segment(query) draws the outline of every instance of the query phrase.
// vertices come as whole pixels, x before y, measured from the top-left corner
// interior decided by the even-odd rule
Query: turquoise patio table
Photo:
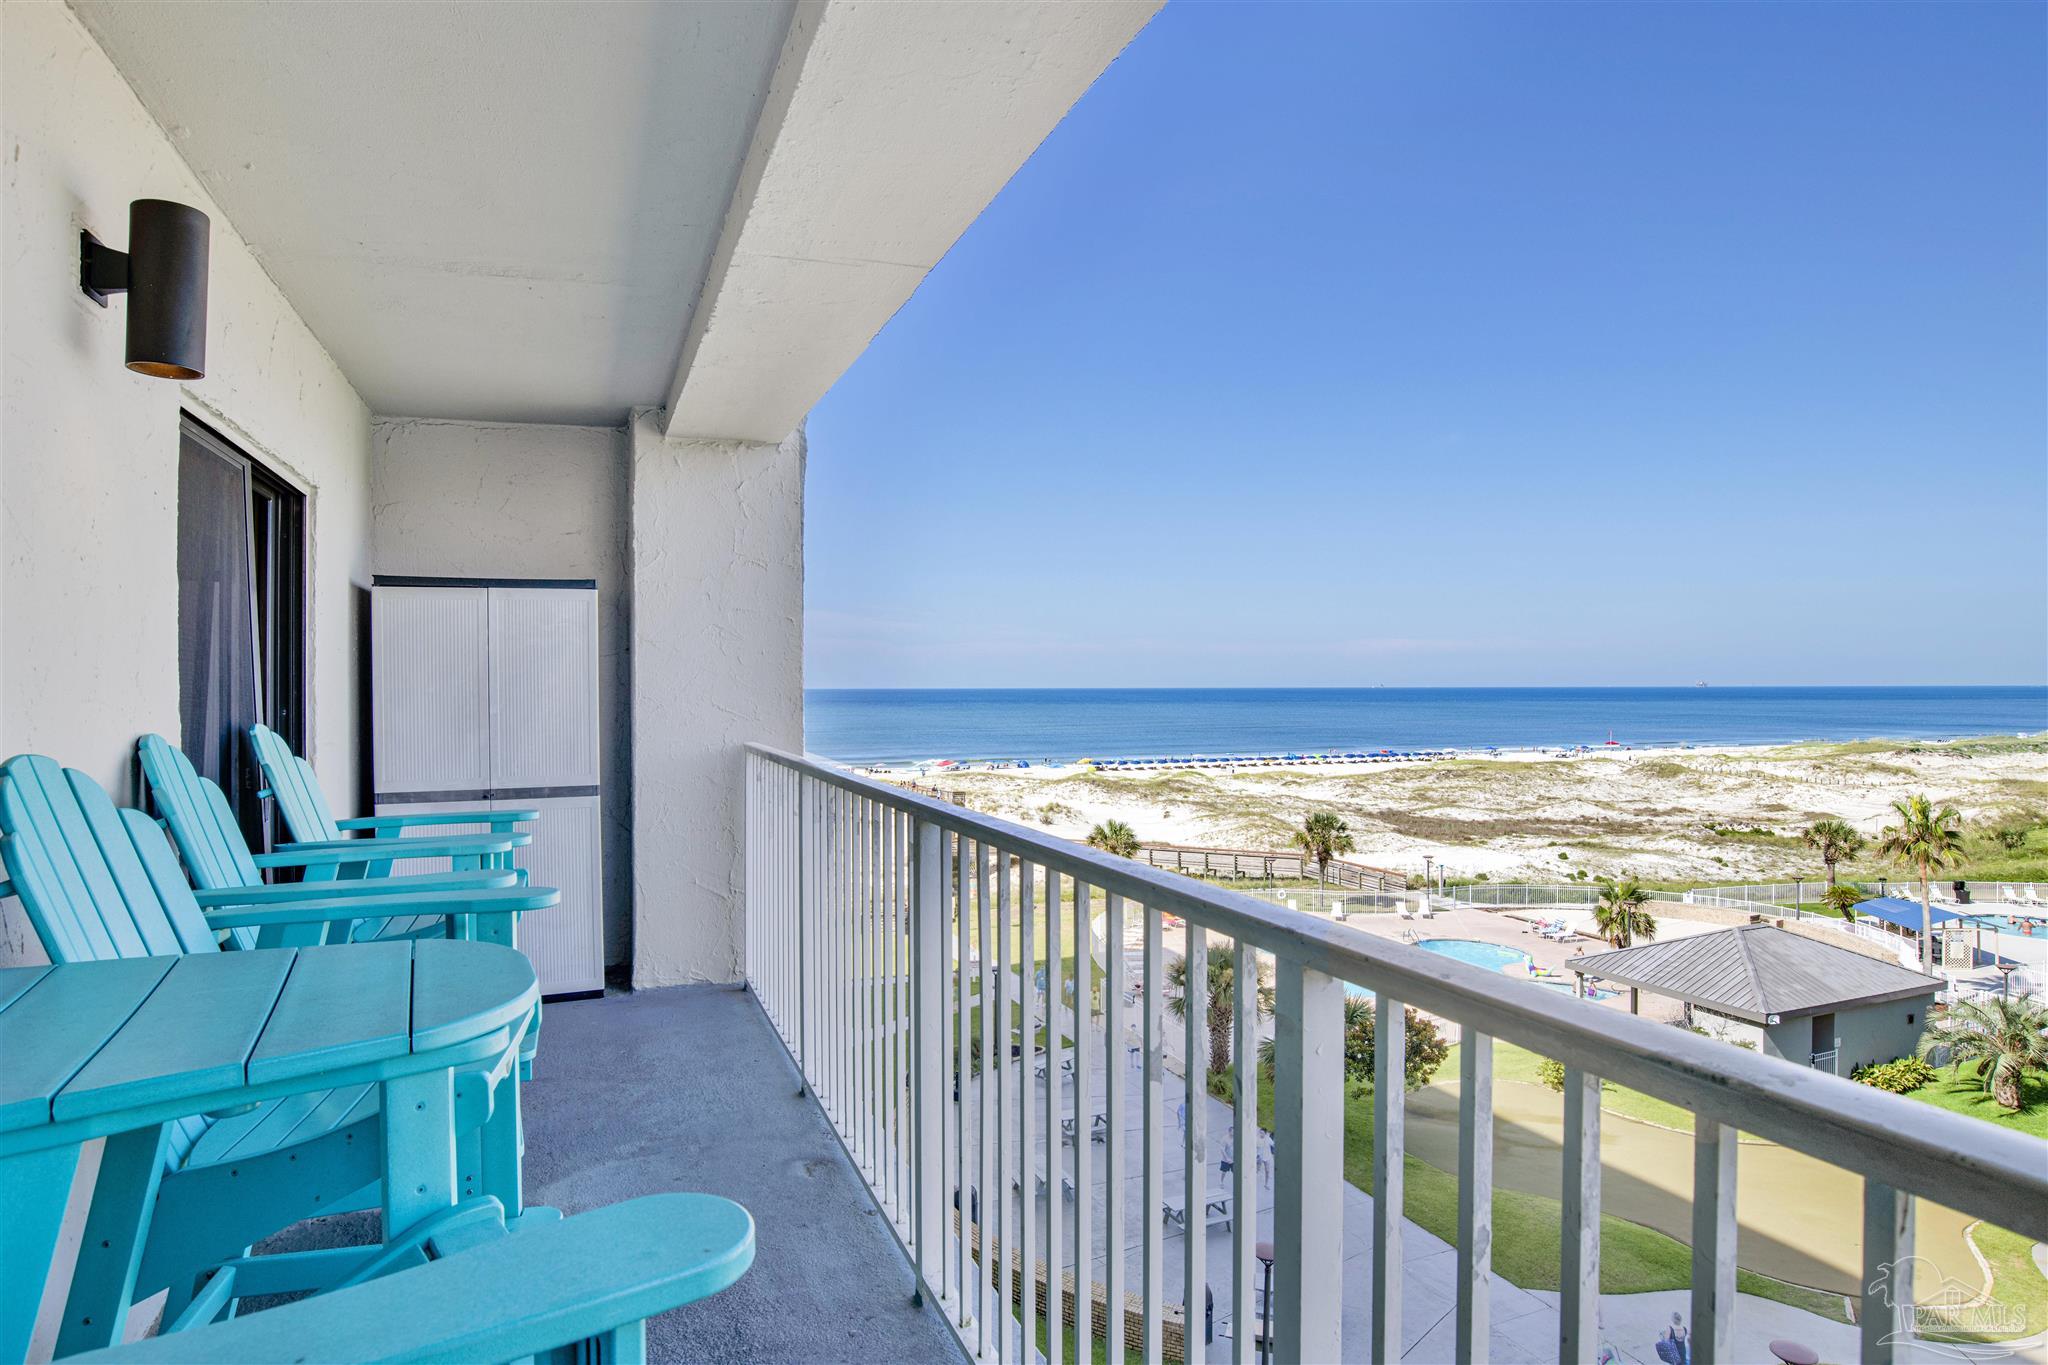
[[[83,1141],[160,1126],[186,1116],[244,1109],[259,1101],[350,1085],[379,1084],[385,1241],[459,1200],[454,1075],[499,1063],[518,1043],[538,1003],[537,981],[525,955],[501,945],[455,940],[417,940],[119,960],[0,969],[0,1360],[20,1360],[27,1350]],[[130,1198],[140,1219],[152,1190],[98,1191],[94,1198]],[[81,1251],[80,1274],[86,1273],[93,1248]]]

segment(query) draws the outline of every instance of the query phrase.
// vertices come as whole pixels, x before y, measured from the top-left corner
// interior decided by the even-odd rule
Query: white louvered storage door
[[[602,990],[604,983],[601,854],[602,818],[600,797],[591,795],[524,800],[508,799],[493,801],[496,808],[531,808],[542,813],[532,845],[514,851],[516,865],[528,870],[531,884],[557,887],[562,895],[561,905],[521,917],[519,944],[535,963],[544,994],[558,994]]]
[[[374,784],[378,793],[481,792],[491,788],[489,590],[479,587],[378,586],[373,593],[372,636]]]
[[[567,787],[594,787],[599,785],[597,639],[597,593],[587,590],[493,586],[489,590],[490,786],[498,792]]]

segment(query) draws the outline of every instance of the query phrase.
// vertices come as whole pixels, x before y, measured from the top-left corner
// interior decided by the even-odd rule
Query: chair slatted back
[[[338,827],[311,765],[293,752],[288,744],[265,725],[251,725],[249,735],[266,784],[293,839],[302,842],[332,841],[349,837]]]
[[[218,786],[202,776],[177,746],[151,733],[137,742],[140,761],[153,800],[194,883],[203,889],[218,890],[262,884],[262,876],[254,861],[239,822]]]
[[[120,812],[93,778],[40,755],[23,755],[0,764],[0,831],[10,838],[8,865],[21,864],[16,880],[25,906],[53,961],[68,962],[216,951],[215,938],[177,867],[163,833],[142,812]]]
[[[93,778],[41,756],[24,755],[0,765],[0,858],[51,961],[65,963],[219,951],[213,932],[201,914],[162,830],[144,812],[117,808]],[[166,1161],[175,1170],[211,1122],[189,1116],[174,1123]]]

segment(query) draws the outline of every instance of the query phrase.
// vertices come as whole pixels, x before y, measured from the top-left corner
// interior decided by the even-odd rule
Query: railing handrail
[[[1396,941],[1383,939],[1206,882],[1191,880],[1005,820],[937,802],[858,775],[824,759],[748,742],[747,752],[1030,861],[1141,905],[1175,913],[1202,927],[1376,991],[1623,1085],[1658,1096],[1742,1131],[1809,1152],[1883,1183],[2048,1241],[2048,1168],[2041,1140],[1636,1016],[1624,1014]]]

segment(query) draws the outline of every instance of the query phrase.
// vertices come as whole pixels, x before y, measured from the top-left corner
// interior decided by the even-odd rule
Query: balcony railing
[[[1205,1290],[1213,1276],[1236,1315],[1228,1358],[1255,1358],[1254,1303],[1267,1302],[1279,1361],[1341,1359],[1345,982],[1374,991],[1377,1028],[1369,1357],[1401,1355],[1405,1006],[1452,1020],[1461,1029],[1455,1279],[1456,1357],[1476,1361],[1488,1352],[1495,1038],[1565,1063],[1559,1359],[1590,1359],[1599,1348],[1601,1081],[1655,1095],[1694,1113],[1691,1296],[1692,1357],[1704,1365],[1734,1359],[1738,1131],[1811,1154],[1863,1177],[1863,1284],[1887,1283],[1886,1303],[1908,1304],[1916,1195],[2039,1239],[2048,1238],[2048,1166],[2038,1140],[1501,975],[859,777],[825,762],[751,745],[745,762],[747,977],[917,1270],[969,1351],[985,1361],[1028,1360],[1040,1326],[1018,1306],[1042,1304],[1047,1360],[1097,1334],[1158,1360],[1170,1353],[1175,1301],[1188,1308],[1184,1358],[1202,1360]],[[1271,962],[1274,1004],[1272,1293],[1261,1295],[1254,1105],[1236,1104],[1226,1135],[1207,1132],[1208,958],[1223,953],[1246,983]],[[1232,1094],[1257,1094],[1258,993],[1236,989],[1229,1017]],[[1871,1294],[1859,1319],[1863,1359],[1890,1361],[1900,1324]],[[1208,933],[1186,933],[1184,987],[1170,987],[1166,943],[1176,919]],[[1209,1185],[1209,1153],[1226,1136],[1238,1158],[1223,1188]],[[1224,1264],[1208,1265],[1206,1223],[1231,1226]],[[1165,1103],[1174,1060],[1184,1069],[1185,1124]],[[1111,1116],[1099,1143],[1082,1139],[1098,1110]],[[1179,1253],[1170,1257],[1168,1208],[1180,1211]],[[1126,1122],[1134,1066],[1143,1122]],[[1169,1132],[1180,1149],[1177,1173],[1167,1163]],[[1059,1292],[1070,1268],[1079,1292]]]

